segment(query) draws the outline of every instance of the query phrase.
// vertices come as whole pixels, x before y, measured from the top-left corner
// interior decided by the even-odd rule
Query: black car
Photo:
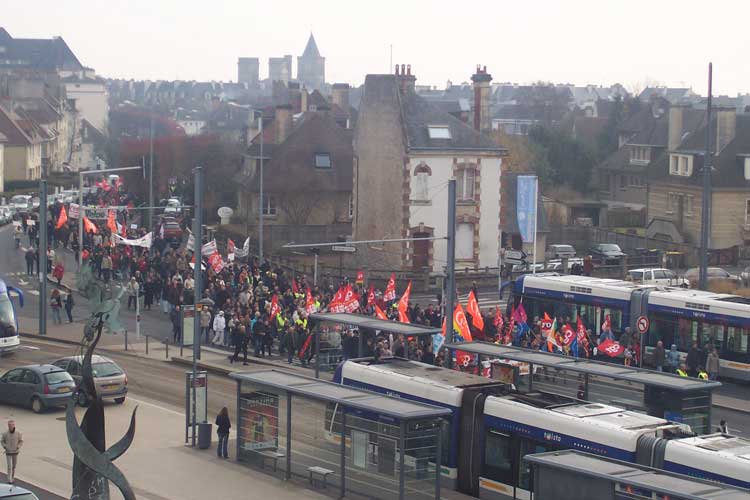
[[[595,261],[601,262],[606,264],[611,263],[617,263],[626,255],[617,244],[600,243],[589,248],[588,252]]]

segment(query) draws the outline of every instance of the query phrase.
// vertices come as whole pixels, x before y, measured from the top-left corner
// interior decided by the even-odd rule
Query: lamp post
[[[258,230],[259,238],[259,264],[262,265],[263,259],[263,211],[264,207],[263,188],[263,177],[264,155],[263,119],[263,113],[261,109],[259,116],[260,153],[259,172],[259,232]]]
[[[199,352],[199,348],[195,347],[200,345],[200,315],[204,307],[213,307],[214,301],[209,298],[205,298],[195,303],[194,331],[193,346],[192,376],[191,389],[191,415],[192,437],[192,446],[196,447],[197,408],[196,404],[197,388],[196,390],[197,370],[197,361],[196,352]],[[200,263],[196,261],[195,269],[200,273]],[[199,293],[196,285],[195,294]]]

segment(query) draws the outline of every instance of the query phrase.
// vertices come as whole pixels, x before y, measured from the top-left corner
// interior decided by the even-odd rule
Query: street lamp
[[[195,447],[196,443],[197,410],[196,403],[197,392],[196,388],[197,372],[197,364],[200,341],[200,315],[204,307],[212,308],[215,303],[212,299],[206,297],[195,303],[194,331],[193,342],[192,376],[191,389],[191,394],[192,398],[191,405],[192,447]],[[201,265],[196,261],[195,269],[197,274],[201,274]],[[196,284],[195,294],[201,294]],[[198,242],[196,246],[201,245]]]

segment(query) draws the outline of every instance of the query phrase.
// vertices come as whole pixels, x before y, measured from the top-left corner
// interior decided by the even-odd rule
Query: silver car
[[[35,494],[24,488],[11,484],[0,484],[0,500],[40,500]]]
[[[31,365],[8,370],[0,379],[0,402],[14,405],[30,407],[37,414],[49,407],[64,406],[70,398],[71,394],[75,388],[75,383],[73,379],[68,373],[56,366],[46,364],[42,365]]]
[[[92,369],[94,377],[94,382],[98,395],[107,399],[114,399],[115,403],[120,404],[125,401],[128,390],[128,379],[126,373],[112,360],[103,356],[97,355],[92,356]],[[51,363],[54,365],[68,372],[79,385],[82,378],[82,374],[83,355],[61,358]],[[87,397],[83,391],[79,391],[78,396],[78,403],[82,406],[88,405]]]

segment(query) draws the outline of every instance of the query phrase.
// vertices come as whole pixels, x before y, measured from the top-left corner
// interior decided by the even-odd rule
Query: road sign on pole
[[[527,254],[522,250],[506,250],[504,258],[505,263],[512,264],[521,264],[525,263],[525,258],[526,260]]]
[[[333,246],[331,247],[332,251],[337,252],[343,252],[352,253],[356,252],[356,247],[352,246],[342,245],[336,245],[338,246]]]
[[[639,316],[636,322],[636,326],[637,330],[640,334],[644,334],[645,333],[649,330],[650,324],[650,320],[645,316]]]

